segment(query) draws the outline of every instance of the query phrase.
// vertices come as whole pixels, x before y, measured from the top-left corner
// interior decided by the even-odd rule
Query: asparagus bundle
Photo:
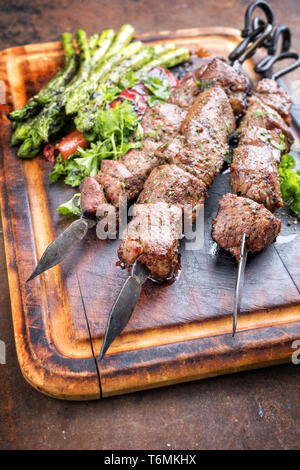
[[[93,126],[94,120],[106,103],[113,99],[113,94],[108,93],[113,87],[120,92],[120,81],[128,79],[133,72],[137,78],[154,66],[159,65],[166,67],[171,67],[188,59],[188,51],[182,48],[177,50],[174,45],[167,44],[154,46],[145,46],[139,41],[131,42],[133,37],[133,28],[129,25],[123,25],[117,36],[112,29],[105,30],[100,34],[94,34],[88,39],[85,31],[79,29],[76,34],[78,53],[74,49],[71,33],[62,34],[62,42],[66,57],[65,67],[52,78],[47,85],[42,88],[39,93],[29,100],[24,107],[11,113],[8,117],[12,120],[14,132],[12,136],[11,145],[20,145],[18,155],[22,158],[31,158],[39,153],[44,142],[48,142],[51,137],[63,129],[67,123],[73,122],[80,131],[89,131]]]
[[[68,33],[62,33],[62,43],[65,54],[65,67],[60,71],[40,90],[38,94],[33,97],[27,102],[23,108],[14,111],[9,114],[9,118],[13,121],[23,121],[35,114],[42,106],[50,102],[54,96],[62,91],[65,86],[71,79],[76,72],[77,64],[77,56],[72,41],[72,34]]]
[[[106,101],[106,90],[111,88],[116,85],[122,80],[126,79],[132,72],[136,72],[135,77],[137,79],[144,73],[155,65],[162,65],[169,68],[171,64],[179,63],[188,58],[188,53],[186,49],[178,49],[177,51],[173,45],[168,45],[164,46],[158,45],[159,46],[148,47],[144,49],[138,54],[123,62],[111,72],[113,73],[107,75],[94,93],[95,98],[88,101],[87,105],[78,110],[78,113],[74,120],[77,129],[81,132],[89,131],[92,127],[94,122]]]

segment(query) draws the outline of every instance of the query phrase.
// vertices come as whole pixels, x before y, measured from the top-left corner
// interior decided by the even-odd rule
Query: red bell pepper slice
[[[76,130],[63,137],[62,140],[56,145],[56,149],[55,149],[57,153],[59,152],[62,156],[62,161],[66,160],[69,156],[73,155],[78,149],[79,147],[84,148],[88,147],[89,141],[84,138],[83,134]]]

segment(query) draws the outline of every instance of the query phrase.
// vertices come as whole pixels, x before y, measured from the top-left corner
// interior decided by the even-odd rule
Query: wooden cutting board
[[[61,264],[29,283],[25,283],[45,248],[73,220],[58,216],[56,207],[69,198],[74,191],[62,183],[50,184],[48,177],[50,166],[41,156],[28,161],[17,158],[15,149],[10,148],[11,127],[5,113],[13,107],[18,109],[54,74],[63,61],[62,47],[58,42],[31,45],[4,50],[0,56],[0,77],[6,88],[6,104],[1,106],[1,206],[15,339],[20,366],[26,380],[39,391],[57,398],[78,400],[93,399],[253,368],[291,361],[292,341],[300,338],[300,261],[299,238],[296,224],[289,227],[284,223],[283,238],[256,256],[249,257],[241,314],[236,337],[231,337],[234,284],[237,268],[235,261],[227,252],[217,250],[210,236],[212,218],[216,213],[218,200],[229,188],[228,175],[219,175],[210,190],[205,209],[205,245],[202,250],[192,251],[182,248],[182,271],[178,281],[170,285],[156,285],[148,280],[130,322],[121,336],[115,341],[101,364],[96,359],[100,349],[109,311],[128,273],[115,266],[119,240],[100,241],[92,228],[74,252]],[[207,55],[226,57],[240,40],[239,31],[227,28],[198,29],[143,35],[142,39],[148,42],[167,40]],[[244,67],[254,80],[253,63],[249,60]]]

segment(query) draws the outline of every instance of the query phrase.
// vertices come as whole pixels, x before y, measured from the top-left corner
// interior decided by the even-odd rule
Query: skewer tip
[[[106,351],[106,349],[105,351],[103,347],[102,347],[98,357],[100,363],[103,359]]]
[[[37,274],[35,269],[30,276],[26,281],[26,283],[27,283],[35,278],[39,273],[38,272]]]

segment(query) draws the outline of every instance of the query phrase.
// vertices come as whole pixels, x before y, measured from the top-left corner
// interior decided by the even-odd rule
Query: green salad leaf
[[[100,112],[92,130],[86,137],[91,141],[90,148],[86,149],[79,148],[77,152],[66,160],[62,161],[61,155],[58,156],[53,170],[49,175],[50,181],[55,182],[61,176],[65,176],[64,182],[73,187],[79,186],[82,180],[88,176],[97,176],[102,159],[111,158],[117,160],[131,149],[140,147],[142,144],[139,140],[143,137],[139,134],[133,139],[135,131],[138,125],[138,117],[128,99],[123,102],[114,108],[109,108]]]
[[[143,83],[147,89],[150,93],[147,99],[149,107],[151,107],[165,101],[169,98],[171,90],[171,85],[168,79],[163,81],[157,77],[151,77],[150,75],[146,75],[143,79]]]
[[[136,72],[132,71],[133,72],[130,72],[126,75],[120,79],[119,84],[120,89],[121,87],[121,91],[125,89],[127,89],[131,88],[138,83],[139,80],[137,75]]]
[[[284,200],[289,202],[289,207],[292,213],[300,219],[300,170],[294,171],[296,164],[295,160],[293,156],[289,154],[282,155],[281,161],[279,165],[279,171],[281,182],[281,188],[282,196]]]
[[[76,215],[80,215],[82,211],[81,210],[80,202],[81,200],[81,195],[80,193],[76,193],[70,200],[60,205],[57,209],[59,213],[60,214],[65,215],[72,214]]]

